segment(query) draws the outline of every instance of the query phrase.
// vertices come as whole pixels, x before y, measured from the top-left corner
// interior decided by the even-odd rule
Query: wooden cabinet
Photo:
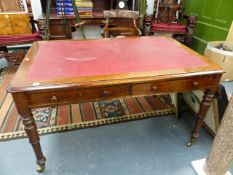
[[[28,11],[27,7],[26,2],[25,0],[0,0],[0,36],[5,35],[9,35],[26,34],[31,33],[31,27],[29,21]]]
[[[0,15],[0,35],[12,35],[13,33],[12,27],[10,23],[9,15]]]
[[[31,33],[31,29],[29,21],[29,16],[26,14],[0,14],[0,35],[10,35],[23,34],[27,34]]]
[[[22,0],[0,0],[0,12],[17,12],[24,11],[25,9],[24,5],[24,1]]]

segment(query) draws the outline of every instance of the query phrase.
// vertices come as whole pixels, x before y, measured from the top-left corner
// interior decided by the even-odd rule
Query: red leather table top
[[[183,47],[177,42],[165,37],[139,37],[137,38],[111,39],[90,40],[80,41],[71,40],[61,41],[40,42],[37,54],[36,54],[29,74],[27,78],[29,80],[44,80],[61,78],[80,77],[88,76],[107,75],[137,72],[141,72],[165,70],[177,69],[192,68],[203,66],[207,66],[207,63],[201,60],[198,55],[194,54]]]

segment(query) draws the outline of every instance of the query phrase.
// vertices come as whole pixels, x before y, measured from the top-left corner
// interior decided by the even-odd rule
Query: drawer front
[[[117,86],[109,87],[89,88],[85,89],[69,90],[54,91],[50,92],[34,93],[28,94],[28,99],[29,105],[31,108],[36,107],[41,107],[54,105],[71,103],[75,103],[88,101],[95,100],[109,99],[114,98],[128,96],[128,87],[127,85],[125,86]]]
[[[143,95],[156,93],[171,92],[181,92],[195,90],[205,88],[211,86],[213,80],[213,76],[208,76],[204,77],[199,77],[187,79],[174,80],[170,81],[162,81],[147,83],[133,85],[132,90],[132,94],[135,95]]]

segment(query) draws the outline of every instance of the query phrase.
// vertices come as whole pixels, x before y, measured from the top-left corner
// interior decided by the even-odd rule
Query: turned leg
[[[37,131],[37,127],[34,120],[33,115],[30,109],[28,108],[27,103],[26,96],[23,94],[25,93],[14,93],[12,94],[15,102],[16,107],[21,118],[24,126],[24,129],[28,137],[29,141],[33,148],[34,152],[35,153],[38,166],[38,167],[37,171],[41,172],[44,171],[45,167],[46,158],[44,156],[41,149],[40,143],[40,139]]]
[[[201,129],[205,118],[209,108],[213,100],[214,96],[214,95],[217,90],[218,89],[222,74],[218,74],[214,76],[213,79],[212,83],[209,89],[207,89],[204,91],[204,95],[201,103],[200,106],[199,112],[198,112],[196,121],[194,131],[193,130],[191,138],[190,140],[187,144],[187,146],[191,146],[196,140],[199,137],[200,133],[200,129]]]
[[[197,116],[195,127],[190,140],[188,144],[187,145],[187,146],[191,146],[199,136],[200,134],[200,129],[201,129],[205,118],[212,101],[214,97],[214,92],[211,92],[211,90],[206,90],[204,93],[203,99],[200,105],[200,108],[198,113]]]
[[[37,129],[32,113],[31,112],[29,113],[24,115],[20,115],[22,119],[24,125],[24,129],[28,137],[29,141],[32,146],[35,153],[38,166],[38,167],[37,171],[41,172],[44,171],[45,167],[45,163],[46,159],[43,154],[41,148],[40,143],[40,139],[38,134]]]

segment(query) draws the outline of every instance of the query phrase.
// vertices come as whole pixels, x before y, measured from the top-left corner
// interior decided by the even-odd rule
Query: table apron
[[[209,75],[205,76],[193,77],[190,78],[164,81],[165,80],[136,83],[132,83],[128,84],[107,86],[95,87],[84,88],[70,89],[63,89],[47,91],[37,92],[38,91],[32,92],[26,92],[27,99],[27,103],[30,108],[46,107],[50,106],[77,103],[92,101],[104,100],[109,99],[120,98],[130,96],[150,95],[154,94],[163,93],[178,92],[182,92],[201,89],[205,89],[212,86],[212,83],[214,79],[214,75]]]
[[[204,89],[212,86],[214,78],[214,76],[212,75],[207,75],[205,76],[194,77],[190,78],[182,79],[167,81],[162,81],[145,83],[141,83],[133,85],[132,90],[132,95],[148,95],[153,93],[178,92],[182,92],[195,90]]]

